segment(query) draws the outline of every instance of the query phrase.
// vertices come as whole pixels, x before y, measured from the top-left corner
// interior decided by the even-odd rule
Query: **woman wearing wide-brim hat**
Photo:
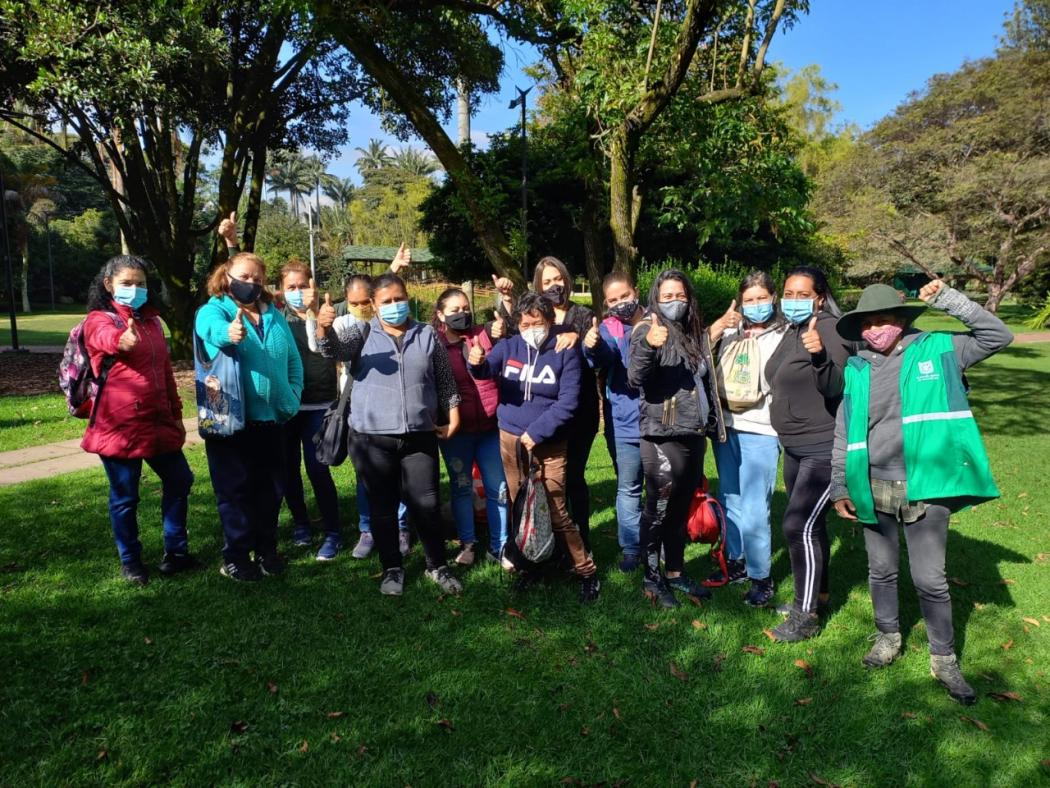
[[[962,371],[1009,345],[1013,335],[1000,319],[938,279],[924,286],[918,296],[924,303],[962,321],[968,332],[924,332],[911,325],[927,307],[905,305],[896,290],[884,284],[866,287],[856,309],[840,318],[836,327],[843,339],[865,343],[846,366],[844,397],[837,414],[833,452],[831,498],[840,517],[863,522],[869,567],[869,582],[876,626],[873,646],[862,661],[871,668],[889,666],[901,653],[897,587],[900,529],[903,525],[911,572],[928,632],[932,675],[945,685],[953,699],[968,705],[977,697],[962,675],[955,654],[951,602],[944,565],[949,521],[952,512],[999,496],[977,426],[967,400]]]

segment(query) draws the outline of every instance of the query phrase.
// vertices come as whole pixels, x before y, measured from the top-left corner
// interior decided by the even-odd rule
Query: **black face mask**
[[[465,331],[473,325],[472,314],[466,311],[462,311],[445,316],[445,323],[447,327],[459,332]]]
[[[618,302],[615,306],[609,307],[608,312],[622,322],[627,323],[633,318],[638,309],[638,300]]]
[[[565,291],[564,285],[554,285],[542,291],[542,295],[551,300],[557,307],[564,303]]]
[[[230,279],[229,289],[232,297],[238,302],[245,305],[250,305],[255,303],[259,298],[262,292],[263,288],[261,284],[234,279]]]

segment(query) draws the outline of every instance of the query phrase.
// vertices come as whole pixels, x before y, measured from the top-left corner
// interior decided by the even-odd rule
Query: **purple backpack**
[[[69,413],[78,418],[88,418],[90,424],[94,424],[94,405],[98,398],[110,370],[116,359],[112,356],[106,356],[103,360],[98,377],[93,373],[84,335],[86,317],[71,330],[63,351],[63,356],[58,370],[59,384],[66,398]],[[122,327],[122,322],[116,314],[108,313],[118,328]]]

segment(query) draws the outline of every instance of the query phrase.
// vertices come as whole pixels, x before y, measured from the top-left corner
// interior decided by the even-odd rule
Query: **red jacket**
[[[142,319],[134,322],[140,340],[129,352],[118,351],[118,343],[132,315],[131,308],[114,303],[121,327],[116,326],[111,314],[96,310],[88,314],[84,330],[85,340],[93,370],[98,375],[104,356],[117,356],[95,406],[95,422],[88,427],[81,445],[85,451],[123,459],[148,458],[182,449],[185,438],[181,401],[178,395],[167,345],[156,309],[146,306],[141,313]]]
[[[485,432],[497,428],[496,410],[499,403],[499,393],[496,381],[475,379],[470,375],[464,354],[474,342],[480,342],[486,353],[492,352],[492,344],[484,326],[479,325],[472,327],[460,335],[465,339],[457,344],[449,344],[444,331],[436,332],[447,351],[461,401],[459,408],[460,414],[460,431],[467,433]]]

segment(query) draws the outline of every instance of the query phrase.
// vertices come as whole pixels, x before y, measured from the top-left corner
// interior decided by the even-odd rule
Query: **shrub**
[[[690,265],[683,265],[675,260],[667,260],[660,264],[641,267],[638,276],[638,287],[642,300],[646,299],[653,282],[660,272],[669,268],[677,268],[688,276],[694,287],[699,304],[708,322],[724,312],[736,296],[739,284],[747,272],[738,265],[728,264],[715,269],[703,261]]]

